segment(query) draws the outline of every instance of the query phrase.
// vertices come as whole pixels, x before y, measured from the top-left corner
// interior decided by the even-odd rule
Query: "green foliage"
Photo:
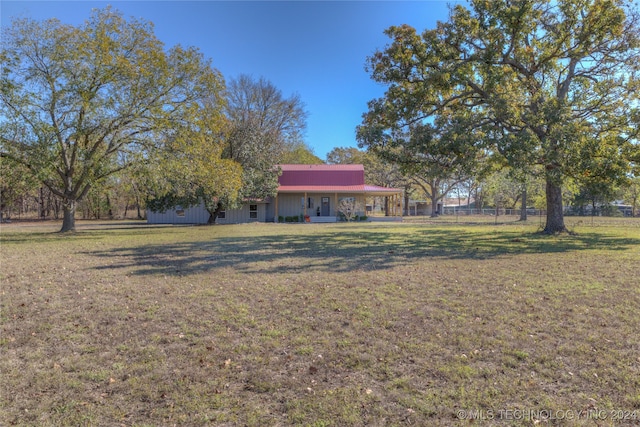
[[[243,167],[242,186],[240,194],[241,199],[261,199],[277,194],[279,170],[274,166],[282,162],[283,157],[290,147],[303,147],[302,138],[306,125],[307,114],[298,95],[293,95],[287,98],[270,82],[263,78],[256,80],[245,74],[231,80],[227,89],[227,103],[225,110],[228,123],[223,157],[233,160]]]
[[[630,145],[623,138],[612,137],[585,141],[581,149],[584,154],[580,156],[577,169],[579,172],[575,179],[578,189],[572,201],[573,206],[580,214],[584,214],[585,205],[591,205],[592,214],[595,214],[598,207],[607,211],[609,203],[621,196],[621,190],[628,182],[627,173],[629,169],[629,162],[621,153],[625,152],[625,146]]]
[[[624,190],[623,195],[625,202],[632,206],[632,210],[631,216],[635,216],[639,213],[638,209],[640,201],[640,175],[631,179],[627,185]]]
[[[147,176],[147,185],[153,195],[147,203],[148,207],[155,211],[164,211],[179,205],[184,208],[193,206],[203,201],[206,209],[211,213],[219,209],[238,207],[241,201],[242,175],[242,167],[234,160],[223,158],[224,141],[213,132],[204,130],[207,124],[217,122],[214,120],[205,120],[200,129],[184,130],[168,139],[163,147],[155,152],[153,173]]]
[[[303,143],[296,143],[298,144],[288,145],[283,154],[280,162],[283,164],[323,164],[324,162],[320,158],[315,155],[313,151],[310,147]]]
[[[372,155],[364,151],[361,151],[354,147],[337,147],[327,154],[327,164],[364,164],[368,162],[368,158]]]
[[[0,219],[6,219],[6,212],[12,209],[18,205],[22,196],[34,190],[38,187],[38,183],[25,167],[21,164],[7,157],[0,157]]]
[[[365,173],[365,181],[371,184],[388,187],[401,187],[405,186],[407,182],[407,178],[403,175],[398,166],[387,161],[372,151],[362,151],[354,147],[337,147],[327,154],[327,164],[360,164],[364,165]]]
[[[593,142],[609,146],[614,137],[620,139],[618,151],[604,150],[607,157],[625,166],[606,169],[612,178],[631,167],[630,159],[637,154],[638,120],[637,96],[640,49],[639,12],[622,0],[578,0],[519,2],[478,0],[471,2],[470,10],[459,4],[452,9],[449,20],[419,34],[409,26],[390,27],[385,33],[393,40],[385,50],[370,57],[367,66],[373,79],[388,86],[384,97],[371,101],[358,135],[360,143],[412,164],[433,154],[453,154],[467,158],[473,148],[479,145],[502,155],[515,170],[539,164],[545,172],[548,217],[546,232],[565,231],[562,215],[562,187],[567,178],[578,175],[596,154],[583,148]],[[437,137],[415,139],[416,132]]]
[[[398,165],[391,162],[387,161],[373,151],[362,151],[353,147],[337,147],[327,154],[327,164],[363,164],[365,175],[365,182],[383,187],[405,188],[409,192],[411,183],[409,178],[403,173]]]
[[[276,194],[279,172],[276,166],[290,147],[306,147],[298,140],[305,125],[306,114],[298,97],[284,98],[279,90],[265,79],[256,80],[243,75],[231,81],[225,92],[226,98],[205,103],[206,118],[197,119],[194,125],[168,135],[165,139],[165,145],[156,159],[157,169],[146,180],[148,186],[153,189],[149,207],[154,210],[164,211],[179,205],[183,207],[192,206],[204,201],[205,207],[211,215],[210,222],[214,222],[219,211],[238,207],[248,200],[262,199]]]
[[[149,159],[166,130],[178,129],[200,117],[204,102],[217,103],[222,89],[222,77],[196,49],[177,46],[166,50],[161,42],[154,36],[152,23],[134,19],[129,20],[110,8],[94,11],[89,20],[79,27],[65,25],[55,19],[38,22],[28,19],[15,20],[3,33],[3,47],[1,53],[3,67],[0,86],[0,151],[3,155],[21,164],[63,201],[65,216],[62,231],[74,230],[75,205],[86,196],[91,187],[133,163]]]
[[[518,202],[522,194],[522,185],[516,182],[508,176],[508,171],[502,170],[493,174],[485,187],[485,196],[491,203],[494,207],[513,209],[515,209]]]

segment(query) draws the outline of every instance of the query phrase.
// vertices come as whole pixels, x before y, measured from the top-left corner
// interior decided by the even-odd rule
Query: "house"
[[[401,215],[401,189],[373,186],[365,183],[363,165],[312,165],[286,164],[279,166],[282,172],[279,178],[279,184],[277,196],[265,200],[247,203],[240,208],[221,212],[217,219],[218,223],[275,222],[293,218],[309,222],[336,222],[340,215],[338,207],[344,199],[355,201],[360,210],[356,215],[365,215],[366,199],[372,197],[391,197],[391,217],[396,218]],[[202,202],[200,205],[184,209],[180,207],[164,212],[147,212],[147,223],[195,224],[207,223],[209,215]]]

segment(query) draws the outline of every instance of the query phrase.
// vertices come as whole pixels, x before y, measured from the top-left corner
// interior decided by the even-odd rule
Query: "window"
[[[176,210],[175,212],[178,217],[183,217],[185,216],[185,212],[183,208],[180,206],[176,206]]]
[[[218,217],[216,218],[222,219],[226,219],[226,211],[223,210],[218,213]]]
[[[309,209],[313,209],[314,207],[314,199],[311,197],[308,198],[308,203],[307,208]]]
[[[249,206],[249,218],[252,219],[256,219],[258,218],[258,214],[257,209],[258,211],[257,204],[253,204]]]

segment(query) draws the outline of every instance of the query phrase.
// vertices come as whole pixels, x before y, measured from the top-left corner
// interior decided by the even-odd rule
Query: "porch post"
[[[367,216],[367,196],[366,192],[364,193],[363,194],[363,199],[362,203],[363,213],[364,216]]]
[[[308,199],[307,192],[304,192],[304,204],[303,215],[306,216],[307,214],[307,207]]]
[[[397,213],[397,194],[394,194],[393,197],[393,203],[392,216],[395,217]]]
[[[278,222],[279,213],[278,210],[278,195],[276,195],[275,198],[275,215],[274,222]]]
[[[397,215],[397,211],[398,197],[397,193],[395,194],[394,195],[394,201],[393,212],[393,216],[396,217]]]
[[[338,204],[338,195],[337,191],[334,195],[334,216],[338,217],[338,210],[337,212]]]

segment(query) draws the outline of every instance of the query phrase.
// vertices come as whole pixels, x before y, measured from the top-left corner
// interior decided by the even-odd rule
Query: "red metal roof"
[[[279,177],[279,185],[284,186],[345,186],[364,185],[364,169],[363,165],[280,165],[283,174]]]
[[[402,192],[401,189],[374,186],[365,184],[364,177],[364,166],[360,164],[338,165],[310,165],[286,164],[280,166],[282,173],[279,179],[279,192],[284,193],[319,192],[352,193],[376,193],[382,195],[389,195]]]
[[[289,193],[312,192],[361,192],[365,189],[363,185],[345,186],[324,186],[320,185],[306,186],[284,186],[280,185],[278,191],[281,193]]]

